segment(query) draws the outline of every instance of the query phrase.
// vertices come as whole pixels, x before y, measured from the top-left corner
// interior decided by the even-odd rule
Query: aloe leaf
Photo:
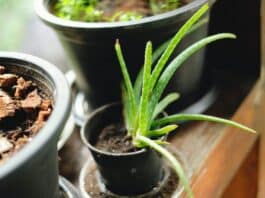
[[[192,26],[193,24],[197,22],[200,18],[209,8],[209,7],[208,3],[204,5],[190,18],[180,29],[170,42],[168,46],[158,61],[158,62],[155,67],[153,72],[152,73],[151,81],[150,83],[151,85],[150,87],[152,90],[163,69],[174,50],[179,43],[188,31]]]
[[[193,193],[189,184],[188,179],[183,170],[180,163],[175,158],[171,153],[161,146],[154,141],[146,137],[142,136],[137,136],[137,140],[147,145],[152,148],[158,152],[170,162],[173,168],[179,177],[180,182],[184,187],[188,195],[188,197],[192,198],[193,197]]]
[[[134,92],[137,105],[138,104],[140,103],[141,92],[142,88],[143,72],[143,67],[142,67],[139,72],[136,78],[134,85]]]
[[[185,36],[186,36],[192,33],[197,30],[201,27],[209,22],[209,18],[207,17],[204,18],[200,20],[191,27],[188,31]]]
[[[124,60],[121,48],[118,40],[117,39],[115,46],[116,53],[119,61],[120,65],[124,80],[125,86],[127,90],[128,96],[128,101],[130,104],[132,117],[134,117],[136,114],[136,106],[134,93],[131,81],[127,68],[126,64]]]
[[[182,52],[169,64],[160,77],[153,91],[153,94],[151,98],[150,107],[150,111],[154,110],[160,98],[170,79],[171,79],[175,72],[182,64],[185,61],[192,55],[200,49],[207,45],[208,44],[221,39],[234,39],[237,37],[233,34],[229,33],[221,33],[219,34],[213,35],[205,38],[195,43],[186,49]]]
[[[162,128],[151,130],[147,132],[146,136],[153,138],[158,137],[164,136],[165,135],[171,132],[177,128],[178,126],[174,124],[170,125],[168,125]]]
[[[139,72],[136,78],[134,86],[134,91],[136,100],[140,101],[141,92],[143,76],[143,67],[142,67]],[[152,63],[154,63],[161,55],[164,51],[168,45],[170,41],[171,40],[169,40],[165,42],[155,50],[152,56]]]
[[[139,129],[141,134],[143,134],[146,132],[148,124],[149,119],[148,116],[148,105],[150,93],[149,85],[149,81],[151,76],[151,72],[152,56],[152,44],[149,40],[149,42],[147,42],[145,53],[145,59],[143,75],[143,79],[142,94],[140,103],[139,118],[140,122],[139,123]]]
[[[170,145],[170,143],[166,141],[158,140],[154,140],[155,143],[161,145]]]
[[[168,40],[163,43],[159,46],[158,47],[154,52],[153,55],[153,63],[157,61],[157,60],[163,53],[169,44],[172,39],[172,38]],[[193,25],[192,26],[186,33],[184,36],[184,37],[199,29],[202,26],[208,23],[209,21],[209,19],[207,18],[203,18]]]
[[[131,111],[130,104],[128,100],[128,95],[126,89],[124,85],[122,85],[122,97],[123,109],[123,113],[126,127],[128,130],[133,127],[130,125],[132,124]]]
[[[177,114],[173,115],[163,118],[157,120],[152,123],[153,124],[152,126],[154,127],[168,124],[169,123],[174,123],[180,121],[208,121],[220,123],[235,127],[251,133],[256,133],[256,131],[243,125],[236,122],[221,118],[220,118],[213,116],[198,114]]]
[[[134,86],[135,98],[139,100],[140,100],[142,84],[143,76],[143,67],[142,67],[139,72],[136,78],[136,80]],[[168,45],[170,41],[171,40],[169,40],[165,42],[157,48],[154,52],[152,56],[152,64],[159,58],[164,51]]]
[[[167,106],[177,100],[180,96],[178,93],[173,93],[169,94],[156,105],[155,110],[153,114],[153,115],[152,119],[156,118],[160,113],[162,113]]]
[[[157,61],[158,58],[162,55],[161,59],[160,60],[155,68],[159,66],[160,69],[156,71],[156,75],[160,76],[159,75],[170,56],[176,47],[183,37],[191,31],[193,30],[192,25],[197,22],[202,15],[209,9],[209,6],[210,5],[206,4],[200,8],[182,27],[175,36],[171,39],[167,41],[162,44],[154,51],[153,56],[153,63]],[[136,99],[140,97],[142,82],[143,71],[141,69],[137,76],[134,87],[135,95],[137,96]],[[152,89],[156,80],[155,79],[152,85],[151,83],[151,87]],[[158,78],[157,76],[156,79]]]
[[[172,39],[172,38],[168,40],[163,43],[154,51],[153,56],[153,63],[157,61],[158,59],[163,53],[169,44]],[[202,26],[208,23],[209,21],[209,19],[207,18],[205,18],[201,20],[196,23],[188,30],[184,36],[186,36],[197,30]]]

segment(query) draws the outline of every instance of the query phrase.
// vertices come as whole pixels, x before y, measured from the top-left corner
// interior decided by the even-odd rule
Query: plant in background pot
[[[71,65],[78,76],[77,80],[80,88],[86,93],[90,100],[89,101],[94,107],[114,101],[116,101],[120,99],[119,89],[122,78],[117,67],[118,62],[113,51],[113,42],[117,37],[122,42],[126,44],[126,48],[123,53],[130,64],[128,69],[133,79],[135,79],[143,61],[143,55],[146,41],[151,40],[155,48],[161,45],[166,41],[172,38],[175,34],[185,22],[189,18],[204,4],[210,2],[210,6],[214,1],[209,0],[173,1],[140,1],[130,0],[126,1],[116,0],[109,1],[73,0],[66,1],[62,0],[36,0],[35,10],[39,17],[47,24],[55,30],[67,53]],[[203,96],[209,89],[213,85],[209,85],[208,80],[204,74],[204,50],[201,50],[184,63],[186,65],[175,73],[167,87],[166,93],[179,91],[182,96],[174,105],[174,111],[181,110],[195,102]],[[140,17],[136,16],[131,13],[124,17],[119,11],[115,18],[137,19],[136,20],[124,21],[115,20],[114,22],[102,21],[104,22],[86,22],[91,20],[77,21],[76,15],[80,15],[79,10],[83,13],[88,13],[89,18],[92,11],[92,21],[95,21],[103,12],[90,5],[97,3],[101,4],[105,1],[106,10],[112,9],[112,4],[138,4],[141,2],[150,2],[152,8],[144,7],[144,10],[159,10],[154,12],[160,14],[149,14],[145,17]],[[204,12],[204,15],[199,19],[196,28],[188,34],[173,52],[174,56],[191,44],[207,36],[209,16],[209,12]],[[177,9],[175,4],[161,4],[161,2],[178,2]],[[127,5],[126,8],[131,7]]]
[[[1,127],[0,138],[0,196],[12,198],[21,197],[34,198],[39,197],[50,198],[54,198],[58,197],[59,190],[58,177],[58,167],[57,144],[58,139],[70,112],[70,90],[63,74],[54,66],[45,61],[29,55],[7,52],[0,52],[0,96],[0,123]]]
[[[187,121],[196,120],[209,121],[226,124],[250,132],[255,133],[255,131],[247,127],[232,121],[212,116],[199,114],[175,114],[161,117],[161,114],[168,105],[177,100],[179,95],[176,93],[171,93],[161,99],[164,90],[177,69],[192,55],[200,49],[208,44],[221,39],[234,39],[235,35],[228,33],[221,33],[207,37],[191,45],[177,56],[167,65],[168,60],[178,42],[188,30],[191,26],[192,22],[198,18],[205,8],[205,6],[189,20],[185,24],[169,43],[157,61],[153,62],[152,43],[147,41],[143,69],[139,74],[133,87],[133,85],[122,52],[119,41],[116,42],[115,47],[123,76],[124,82],[122,86],[122,108],[118,105],[114,105],[106,106],[94,112],[85,125],[82,131],[82,136],[83,140],[90,150],[100,172],[101,178],[107,189],[114,193],[121,195],[136,195],[143,194],[153,189],[160,181],[163,174],[163,162],[162,157],[169,161],[172,167],[179,177],[179,181],[184,187],[189,197],[192,197],[192,191],[182,166],[172,153],[162,146],[169,143],[165,141],[165,136],[177,128],[176,123],[180,121]]]
[[[141,19],[145,17],[155,15],[174,10],[183,5],[187,3],[185,1],[173,0],[126,0],[128,1],[116,0],[112,1],[108,0],[67,0],[69,1],[62,0],[58,0],[53,7],[53,11],[55,14],[57,16],[64,19],[71,20],[91,22],[101,22],[128,21],[132,21]]]

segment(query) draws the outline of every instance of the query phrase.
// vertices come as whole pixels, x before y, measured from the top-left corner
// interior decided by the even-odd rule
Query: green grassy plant
[[[74,20],[90,22],[97,22],[104,21],[108,22],[121,21],[129,21],[143,19],[144,15],[133,10],[123,11],[119,11],[115,12],[112,16],[107,16],[109,17],[104,16],[104,10],[97,8],[101,1],[99,0],[58,0],[55,4],[54,8],[54,12],[58,17],[69,20]],[[169,11],[173,10],[179,7],[179,0],[146,0],[148,6],[152,15],[158,14]]]
[[[176,123],[180,121],[194,120],[209,121],[226,124],[243,130],[248,132],[255,133],[255,131],[241,124],[228,120],[212,116],[199,114],[176,114],[163,117],[158,117],[168,105],[180,98],[178,93],[172,93],[161,99],[164,90],[177,69],[191,56],[206,45],[221,39],[234,39],[237,37],[230,33],[222,33],[206,37],[190,46],[182,52],[170,62],[168,62],[174,50],[183,38],[193,27],[196,23],[205,13],[209,8],[208,4],[205,4],[183,25],[173,38],[157,51],[153,53],[151,41],[147,42],[145,52],[145,56],[143,68],[140,72],[134,84],[132,83],[122,52],[118,39],[115,45],[116,52],[120,65],[124,80],[122,87],[122,93],[123,111],[125,123],[128,133],[128,135],[132,136],[135,147],[140,148],[149,147],[157,151],[169,161],[176,172],[179,176],[180,181],[184,187],[189,197],[194,197],[187,178],[179,162],[175,159],[173,155],[162,146],[169,143],[162,141],[160,137],[173,131],[178,127]]]

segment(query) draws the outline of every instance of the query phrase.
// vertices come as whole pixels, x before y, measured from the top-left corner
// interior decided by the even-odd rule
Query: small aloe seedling
[[[226,124],[250,132],[255,133],[255,131],[238,123],[224,119],[212,116],[197,114],[179,114],[171,115],[160,118],[157,116],[171,103],[177,100],[179,96],[177,93],[172,93],[161,99],[162,94],[172,76],[185,60],[186,60],[193,54],[208,44],[221,39],[236,39],[235,35],[228,33],[221,33],[207,37],[195,43],[183,51],[168,64],[167,63],[174,50],[181,40],[189,31],[192,27],[203,15],[209,8],[208,4],[205,4],[186,22],[171,40],[165,50],[160,50],[152,53],[152,43],[147,41],[145,52],[145,59],[143,69],[139,74],[133,87],[126,65],[118,39],[115,45],[117,55],[120,65],[124,80],[124,83],[122,87],[122,96],[124,120],[129,135],[132,136],[135,147],[140,148],[149,147],[157,151],[169,161],[176,172],[179,176],[180,181],[184,187],[189,197],[194,197],[187,178],[180,164],[170,152],[163,147],[163,145],[168,143],[161,140],[161,137],[171,132],[177,128],[176,122],[181,121],[195,120],[210,121]]]

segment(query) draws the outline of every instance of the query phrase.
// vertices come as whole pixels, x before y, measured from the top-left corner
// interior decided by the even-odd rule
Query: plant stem
[[[146,137],[138,135],[136,138],[136,140],[143,144],[147,145],[152,148],[158,152],[168,160],[171,164],[173,168],[179,177],[180,181],[184,187],[188,195],[188,197],[192,198],[193,197],[193,193],[189,184],[188,179],[185,174],[180,164],[170,152],[163,147],[159,145],[154,141]]]

